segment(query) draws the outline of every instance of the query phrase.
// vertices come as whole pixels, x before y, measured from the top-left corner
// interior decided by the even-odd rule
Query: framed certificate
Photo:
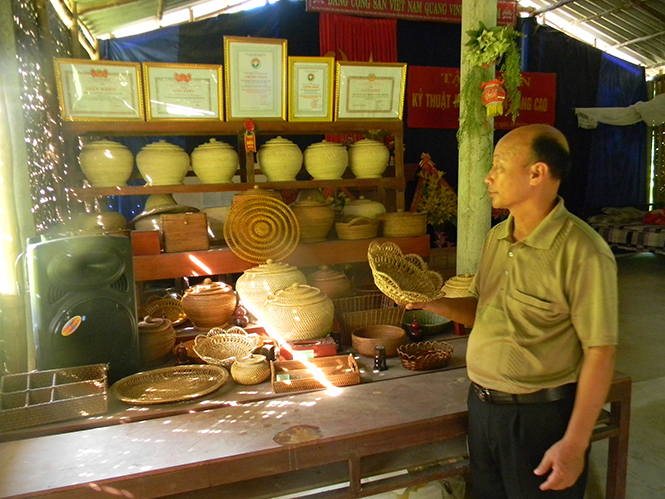
[[[55,58],[55,65],[58,96],[62,118],[69,121],[144,121],[144,110],[142,94],[142,79],[140,63],[70,59]]]
[[[296,57],[292,56],[288,58],[289,74],[289,96],[288,121],[333,121],[333,115],[334,57]]]
[[[180,64],[148,62],[143,64],[144,96],[146,107],[146,116],[148,121],[175,119],[208,120],[223,120],[222,65]]]
[[[406,76],[406,63],[337,62],[336,73],[336,95],[335,120],[352,119],[378,119],[383,118],[402,119]]]
[[[287,40],[279,39],[224,36],[225,104],[227,121],[249,118],[262,118],[286,120]]]

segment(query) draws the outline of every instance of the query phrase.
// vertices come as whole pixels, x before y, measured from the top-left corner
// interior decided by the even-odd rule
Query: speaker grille
[[[122,273],[119,278],[110,285],[111,288],[119,292],[124,293],[128,291],[129,291],[129,283],[127,279],[126,274]]]
[[[60,288],[56,286],[50,286],[48,290],[48,306],[53,305],[59,301],[67,295],[67,291]]]

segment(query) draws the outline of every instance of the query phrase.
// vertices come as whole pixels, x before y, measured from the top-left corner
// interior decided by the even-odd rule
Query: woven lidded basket
[[[402,210],[398,210],[397,212],[384,214],[379,216],[383,223],[383,235],[386,237],[400,237],[417,236],[425,234],[427,230],[427,213],[421,213],[406,212]]]
[[[398,245],[392,242],[380,243],[373,241],[369,244],[368,259],[375,283],[382,292],[399,304],[415,303],[432,301],[445,295],[443,289],[443,277],[438,272],[427,269],[427,265],[419,255],[415,254],[404,255]]]
[[[256,334],[248,334],[244,329],[234,326],[226,330],[217,327],[213,328],[205,335],[199,335],[195,337],[193,349],[196,355],[206,363],[220,366],[230,369],[236,358],[242,358],[247,356],[260,346],[262,342],[260,336]]]
[[[401,346],[396,349],[403,367],[410,370],[425,370],[436,369],[444,367],[448,364],[454,349],[449,343],[442,341],[426,341],[424,342],[412,343]]]
[[[445,283],[443,289],[447,297],[464,297],[469,296],[469,288],[474,277],[474,274],[470,274],[462,274],[449,278]]]

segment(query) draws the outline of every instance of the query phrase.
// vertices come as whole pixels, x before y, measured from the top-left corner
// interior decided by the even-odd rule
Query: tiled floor
[[[633,381],[630,443],[628,460],[627,499],[653,499],[665,497],[665,256],[642,253],[617,255],[619,274],[620,345],[618,351],[616,368],[632,377]],[[605,462],[607,454],[607,440],[593,443],[591,454],[591,471],[587,499],[604,499]]]

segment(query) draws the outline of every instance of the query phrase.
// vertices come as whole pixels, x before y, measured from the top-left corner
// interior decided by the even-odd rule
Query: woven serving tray
[[[336,387],[355,385],[360,383],[360,373],[355,359],[350,355],[337,355],[339,356],[318,357],[309,360],[313,368],[297,360],[271,362],[271,381],[274,393],[281,393],[330,388],[316,377],[323,376],[331,384]]]
[[[229,378],[229,372],[222,367],[210,365],[190,365],[170,367],[148,371],[129,376],[118,381],[111,388],[119,400],[130,404],[143,405],[157,404],[182,401],[200,397],[210,393],[221,387]]]
[[[296,218],[289,206],[284,202],[269,196],[240,196],[235,198],[223,228],[224,237],[230,249],[240,258],[247,262],[258,264],[263,263],[270,259],[277,261],[281,261],[293,252],[297,246],[300,238],[300,229]]]

